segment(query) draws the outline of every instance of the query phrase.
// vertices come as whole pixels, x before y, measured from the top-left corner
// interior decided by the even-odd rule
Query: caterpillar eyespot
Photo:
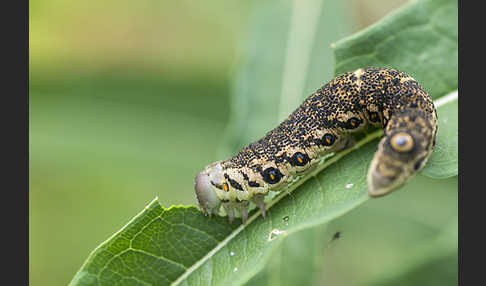
[[[412,150],[414,146],[414,141],[412,136],[405,132],[399,132],[394,134],[391,138],[391,143],[390,143],[394,150],[398,152],[408,152]]]
[[[195,191],[199,205],[203,212],[210,214],[219,214],[222,205],[225,209],[230,222],[234,219],[235,213],[234,209],[238,209],[244,224],[247,220],[250,201],[255,204],[265,217],[264,197],[271,191],[280,192],[297,177],[304,175],[316,165],[323,156],[347,147],[352,140],[352,133],[363,131],[370,126],[380,127],[384,129],[384,136],[380,141],[368,170],[367,181],[369,196],[374,197],[386,195],[401,186],[414,176],[425,164],[433,149],[437,127],[437,114],[433,103],[428,93],[412,77],[395,69],[379,68],[366,68],[342,74],[336,77],[312,94],[285,120],[259,140],[248,145],[231,158],[210,164],[195,177]]]
[[[226,192],[230,191],[229,190],[228,184],[226,183],[224,183],[223,186],[223,190]]]
[[[346,128],[349,129],[353,129],[358,128],[360,124],[362,121],[360,119],[353,117],[354,118],[350,118],[346,123]]]
[[[303,154],[300,152],[296,152],[289,160],[290,164],[291,164],[294,166],[305,166],[310,160],[309,156],[307,154]]]
[[[270,184],[275,184],[279,182],[282,177],[282,175],[278,169],[271,167],[269,167],[262,172],[262,176],[265,181]]]
[[[325,146],[330,146],[335,142],[336,138],[335,136],[329,133],[327,133],[323,136],[322,140],[322,144]]]

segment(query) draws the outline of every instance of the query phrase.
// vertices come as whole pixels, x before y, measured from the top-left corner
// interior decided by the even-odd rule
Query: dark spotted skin
[[[401,185],[422,168],[431,152],[434,142],[437,129],[437,117],[434,105],[429,95],[415,80],[405,73],[392,69],[368,68],[346,73],[335,78],[311,95],[285,120],[259,140],[250,144],[234,156],[226,160],[213,163],[221,166],[224,181],[213,184],[221,186],[226,181],[230,188],[226,191],[219,188],[214,189],[219,199],[229,201],[223,205],[226,209],[235,207],[239,208],[237,201],[241,202],[253,199],[256,194],[266,195],[270,191],[280,191],[297,176],[316,166],[323,155],[340,150],[349,145],[351,133],[365,130],[370,125],[384,128],[384,136],[380,142],[368,174],[368,183],[371,197],[382,195]],[[273,176],[269,173],[268,168],[273,168]],[[382,191],[371,192],[376,188]],[[406,147],[411,150],[402,151]],[[298,151],[302,155],[295,155]]]

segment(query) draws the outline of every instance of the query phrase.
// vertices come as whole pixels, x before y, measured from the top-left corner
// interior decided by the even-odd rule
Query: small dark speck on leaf
[[[340,238],[341,236],[341,232],[337,231],[339,232],[336,232],[333,236],[332,241],[333,241]]]

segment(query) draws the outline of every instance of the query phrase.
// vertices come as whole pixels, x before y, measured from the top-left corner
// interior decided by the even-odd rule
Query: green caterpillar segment
[[[259,207],[264,216],[265,212],[264,198],[270,191],[281,191],[298,176],[304,175],[316,166],[324,155],[346,148],[352,144],[352,133],[366,130],[370,125],[384,128],[384,136],[381,140],[369,168],[367,178],[369,196],[374,197],[385,195],[401,186],[416,174],[425,164],[434,146],[437,129],[437,114],[430,96],[414,79],[402,72],[392,69],[368,68],[346,73],[335,78],[307,98],[288,118],[258,141],[251,143],[234,156],[226,160],[214,162],[201,171],[195,178],[195,190],[199,205],[203,212],[210,214],[218,214],[222,205],[225,209],[230,221],[234,220],[236,208],[245,224],[250,201]]]

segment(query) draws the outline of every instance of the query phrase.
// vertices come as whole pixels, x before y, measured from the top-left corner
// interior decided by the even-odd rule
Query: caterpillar
[[[410,76],[395,69],[383,68],[363,68],[337,76],[304,100],[302,104],[274,129],[268,132],[263,138],[248,145],[231,158],[213,163],[205,167],[195,178],[195,192],[200,209],[207,214],[218,214],[222,204],[231,223],[235,218],[235,209],[239,211],[242,221],[246,223],[250,201],[254,203],[265,218],[265,207],[264,198],[271,191],[280,192],[298,176],[304,175],[315,167],[324,155],[353,146],[353,133],[367,130],[374,127],[383,128],[384,135],[381,139],[369,167],[367,176],[368,196],[375,197],[386,195],[404,184],[423,168],[435,144],[437,129],[437,114],[432,100],[427,92]]]

